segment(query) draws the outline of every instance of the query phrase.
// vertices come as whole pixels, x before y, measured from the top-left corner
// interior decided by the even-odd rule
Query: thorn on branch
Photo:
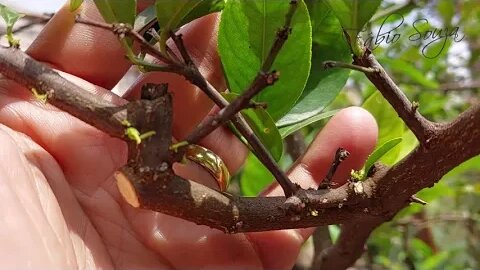
[[[419,198],[414,195],[413,195],[409,198],[409,202],[413,203],[417,203],[422,205],[426,205],[429,204],[425,201]]]
[[[246,108],[255,109],[267,109],[268,105],[266,102],[260,102],[250,101],[250,102]]]
[[[346,63],[335,61],[324,61],[323,63],[324,69],[335,68],[342,68],[356,70],[365,73],[377,73],[381,71],[377,68],[369,67],[365,67],[353,64]]]
[[[350,154],[346,149],[342,148],[338,148],[335,154],[334,160],[325,178],[319,186],[318,189],[328,189],[336,185],[336,184],[332,182],[333,177],[338,167]]]
[[[187,67],[191,67],[195,66],[193,61],[184,44],[182,34],[177,34],[172,31],[170,31],[170,35],[175,44],[175,45],[179,51],[182,58]]]

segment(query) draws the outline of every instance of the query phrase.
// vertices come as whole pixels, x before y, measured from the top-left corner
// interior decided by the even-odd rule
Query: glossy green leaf
[[[19,45],[19,40],[15,39],[13,36],[13,27],[16,22],[19,18],[23,17],[25,15],[16,12],[12,10],[4,5],[0,4],[0,15],[3,19],[5,21],[6,27],[6,36],[10,46],[14,47],[18,47]]]
[[[166,43],[170,35],[170,31],[174,31],[182,25],[195,19],[215,11],[221,10],[225,1],[221,0],[178,0],[174,1],[170,0],[156,0],[155,5],[157,18],[160,28],[160,47],[162,51],[165,51]]]
[[[282,138],[273,120],[266,110],[262,108],[252,108],[248,109],[245,109],[241,111],[246,120],[260,140],[265,146],[269,151],[273,158],[277,161],[279,161],[283,153],[283,143]],[[230,102],[234,100],[238,95],[233,93],[221,93]]]
[[[333,110],[326,112],[317,114],[300,122],[290,125],[279,128],[280,133],[282,138],[284,138],[291,134],[300,129],[316,122],[330,117],[334,115],[339,111],[337,110]]]
[[[230,90],[235,93],[240,93],[247,89],[259,71],[263,62],[267,56],[276,36],[276,32],[283,26],[286,14],[289,8],[289,1],[228,0],[226,4],[221,19],[218,40],[219,51]],[[307,7],[303,1],[298,1],[298,7],[292,19],[292,32],[273,63],[272,70],[280,71],[280,78],[278,82],[264,90],[255,97],[255,101],[268,102],[267,110],[274,120],[278,120],[290,110],[300,96],[305,86],[310,69],[311,49],[311,25]]]
[[[71,12],[75,11],[76,10],[80,7],[83,2],[83,0],[70,0],[70,3],[69,7]]]
[[[335,14],[339,20],[343,28],[347,33],[351,40],[352,47],[356,45],[356,40],[358,33],[362,30],[364,26],[371,18],[375,13],[381,2],[381,0],[326,0]]]
[[[128,24],[133,26],[136,14],[137,0],[94,0],[95,5],[104,19],[108,23],[123,23]],[[119,40],[122,46],[126,52],[126,56],[133,62],[135,62],[136,55],[135,57],[132,47],[133,43],[132,38],[126,37]]]
[[[97,7],[102,16],[107,23],[125,23],[129,24],[133,26],[136,14],[136,10],[137,2],[136,0],[94,0]]]
[[[336,97],[347,81],[350,71],[346,69],[324,69],[323,62],[327,60],[333,60],[343,62],[351,62],[350,50],[343,35],[343,31],[340,24],[330,8],[325,1],[315,1],[309,0],[307,3],[312,24],[312,39],[313,37],[311,68],[309,77],[305,88],[301,96],[292,109],[287,114],[277,121],[277,126],[284,126],[289,125],[303,121],[319,113]]]
[[[412,131],[407,128],[404,132],[402,137],[401,148],[401,149],[398,154],[397,160],[395,163],[401,160],[413,151],[418,144],[418,141]]]
[[[400,138],[395,138],[388,141],[383,144],[373,151],[374,152],[370,155],[365,164],[365,172],[368,173],[370,169],[373,165],[376,162],[385,155],[394,147],[399,144],[402,140],[401,136]]]
[[[405,125],[394,109],[392,107],[382,96],[379,91],[376,91],[364,102],[363,107],[371,113],[376,119],[379,131],[377,146],[378,147],[395,138],[402,137],[405,129]],[[381,158],[380,161],[388,165],[392,165],[396,162],[401,150],[401,145],[398,145],[390,150],[388,155]]]
[[[273,182],[274,178],[273,176],[253,154],[249,154],[244,166],[243,172],[240,181],[240,186],[242,195],[247,196],[256,196],[262,191],[270,184]]]

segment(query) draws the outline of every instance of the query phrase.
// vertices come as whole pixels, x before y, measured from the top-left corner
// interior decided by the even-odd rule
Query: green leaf
[[[276,32],[283,26],[286,14],[289,8],[289,1],[228,0],[221,18],[218,40],[219,51],[230,91],[237,93],[241,93],[247,89],[259,71],[263,62],[267,56],[276,36]],[[280,80],[272,86],[268,87],[255,97],[256,101],[269,103],[267,110],[274,120],[278,120],[290,110],[300,96],[305,86],[310,69],[311,49],[311,25],[307,8],[303,1],[299,1],[297,9],[292,19],[292,32],[274,61],[272,69],[280,72]]]
[[[129,24],[133,26],[135,21],[137,1],[135,0],[94,0],[95,3],[102,16],[107,23],[124,23]]]
[[[108,23],[124,23],[133,26],[134,24],[136,14],[137,0],[94,0],[95,5],[104,19]],[[133,43],[132,39],[128,37],[120,39],[122,46],[126,52],[127,57],[133,62],[135,62],[136,55],[135,57],[132,47]]]
[[[446,264],[451,255],[448,251],[441,251],[441,252],[434,254],[430,256],[425,256],[425,260],[421,261],[419,268],[420,269],[430,270],[439,269],[445,269],[445,267],[450,264]],[[416,239],[419,241],[421,240]]]
[[[316,122],[330,117],[336,114],[339,110],[333,110],[326,112],[317,114],[300,122],[295,123],[290,125],[279,128],[280,133],[282,138],[284,138],[291,134],[300,129]]]
[[[10,9],[4,5],[0,4],[0,16],[2,17],[6,24],[6,36],[10,46],[14,47],[18,47],[19,45],[19,40],[15,39],[13,36],[13,27],[17,20],[25,15],[21,14],[20,14]]]
[[[396,58],[392,59],[393,58],[383,57],[379,60],[382,64],[386,64],[391,69],[399,74],[402,74],[406,76],[414,82],[431,89],[437,89],[439,85],[436,81],[431,80],[427,79],[424,72],[423,72],[412,64],[404,60]]]
[[[293,108],[287,114],[277,121],[277,126],[284,126],[303,121],[323,111],[328,104],[335,98],[346,83],[351,70],[343,69],[324,69],[323,62],[327,60],[333,60],[343,62],[351,62],[350,50],[343,35],[343,31],[340,24],[330,8],[324,1],[314,1],[310,0],[307,3],[312,24],[312,35],[313,39],[312,50],[312,61],[310,73],[306,86],[301,96]]]
[[[80,7],[83,2],[83,0],[70,0],[70,3],[69,7],[71,12],[75,11],[76,10]]]
[[[180,26],[181,26],[190,22],[196,19],[215,12],[219,12],[219,11],[223,10],[225,4],[225,0],[203,0],[193,10],[184,17],[179,25]]]
[[[166,46],[166,42],[170,36],[170,32],[174,31],[182,25],[195,19],[222,9],[224,2],[223,0],[178,0],[174,1],[170,0],[156,0],[155,5],[157,18],[160,28],[160,47],[161,51],[165,52]]]
[[[330,6],[339,20],[343,28],[347,33],[350,39],[350,43],[352,47],[356,47],[357,45],[356,41],[358,33],[362,30],[365,24],[369,21],[376,11],[380,4],[382,0],[327,0],[327,2]],[[357,54],[359,52],[354,52]]]
[[[375,150],[373,152],[369,157],[366,162],[365,165],[365,172],[368,173],[370,169],[373,165],[376,162],[385,155],[394,147],[399,144],[402,140],[401,136],[400,138],[395,138],[390,140],[386,142]]]
[[[338,225],[328,225],[328,229],[330,233],[330,237],[331,237],[333,243],[335,243],[337,240],[340,234],[340,226]]]
[[[405,126],[402,120],[398,116],[396,112],[388,102],[382,96],[379,91],[376,91],[365,101],[362,107],[369,111],[376,119],[379,131],[377,146],[378,147],[395,138],[403,137]],[[401,145],[398,145],[391,149],[387,156],[383,157],[380,161],[388,165],[392,165],[396,162],[401,150]]]
[[[247,122],[250,125],[254,132],[269,151],[273,158],[278,162],[282,156],[283,152],[283,143],[282,138],[273,120],[266,110],[262,108],[252,108],[248,109],[245,109],[241,111]],[[238,95],[233,93],[222,93],[223,96],[230,102],[234,100]]]
[[[262,191],[270,184],[272,183],[274,178],[271,174],[257,158],[253,154],[249,154],[244,166],[243,172],[240,181],[240,186],[242,195],[247,196],[256,196]]]
[[[402,137],[401,148],[398,155],[397,160],[395,163],[401,160],[405,157],[411,152],[413,151],[418,144],[418,141],[412,131],[407,128],[404,132]]]

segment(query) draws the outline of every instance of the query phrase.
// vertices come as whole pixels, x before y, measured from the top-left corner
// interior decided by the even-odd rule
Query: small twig
[[[175,34],[174,32],[170,32],[170,35],[181,55],[183,59],[185,64],[190,67],[195,65],[185,46],[183,41],[182,34]]]
[[[476,220],[473,216],[467,215],[444,214],[442,215],[430,217],[427,217],[423,219],[420,219],[416,217],[412,217],[404,218],[395,222],[392,222],[391,226],[401,226],[410,225],[421,226],[425,224],[431,223],[450,222],[465,222],[469,221],[480,222],[480,220]]]
[[[369,68],[374,68],[378,69],[378,72],[372,73],[365,73],[365,75],[376,87],[397,112],[400,117],[414,134],[422,146],[426,147],[437,127],[437,126],[422,116],[418,111],[414,105],[410,102],[406,96],[386,72],[373,55],[367,52],[362,56],[358,57],[354,56],[354,64]]]
[[[251,98],[278,79],[278,74],[269,70],[278,53],[287,39],[291,31],[291,20],[298,4],[296,0],[290,2],[290,8],[286,15],[284,26],[277,32],[277,36],[262,66],[261,70],[254,80],[251,85],[242,96],[238,97],[233,106],[220,111],[220,116],[207,119],[187,137],[187,141],[194,142],[202,138],[208,134],[221,124],[231,120],[253,149],[254,153],[265,166],[270,171],[282,188],[287,197],[293,195],[298,188],[286,175],[279,167],[269,152],[254,133],[241,115],[236,113],[249,105]],[[184,76],[203,91],[218,105],[222,108],[226,107],[228,104],[223,97],[209,85],[200,73],[191,58],[183,42],[181,35],[170,34],[185,62]]]
[[[476,80],[472,81],[462,82],[463,81],[447,83],[440,85],[439,90],[444,92],[455,91],[472,90],[479,89],[480,87],[480,80]]]
[[[242,94],[227,106],[221,110],[215,115],[212,117],[207,118],[203,121],[187,136],[186,141],[192,144],[197,142],[204,137],[220,126],[224,124],[228,121],[237,113],[248,106],[249,106],[251,99],[262,90],[268,86],[273,84],[278,78],[278,73],[276,72],[265,74],[258,74],[252,85]]]
[[[286,41],[292,30],[291,26],[291,22],[294,14],[298,6],[298,0],[291,0],[290,3],[289,10],[285,16],[285,20],[284,25],[281,29],[277,31],[276,38],[268,54],[263,63],[260,71],[265,73],[269,72],[275,59]]]
[[[379,72],[379,69],[375,68],[365,67],[357,65],[346,63],[335,61],[325,61],[324,60],[323,65],[325,69],[332,68],[342,68],[356,70],[365,73],[375,73]]]
[[[28,20],[29,22],[14,29],[13,28],[13,33],[17,33],[29,28],[37,24],[42,24],[47,22],[52,18],[54,14],[50,14],[26,14],[20,19],[24,20]]]
[[[161,38],[160,37],[155,28],[151,28],[146,31],[147,34],[151,35],[156,42],[159,42]],[[172,57],[176,62],[180,62],[181,61],[179,58],[171,48],[170,46],[166,45],[166,51],[170,57]]]
[[[160,52],[156,47],[151,44],[141,35],[138,32],[134,31],[132,27],[124,23],[112,24],[96,21],[91,20],[80,16],[77,16],[75,20],[76,22],[101,28],[105,29],[110,30],[115,33],[121,32],[121,33],[129,36],[141,44],[141,49],[145,52],[150,54],[164,63],[168,65],[174,73],[176,68],[179,69],[178,64],[173,61],[167,56]]]
[[[335,155],[334,160],[325,178],[319,186],[318,189],[322,189],[331,188],[334,184],[332,183],[332,179],[339,165],[348,157],[350,153],[346,150],[343,148],[338,148]]]
[[[268,104],[265,102],[260,102],[250,101],[248,105],[247,104],[246,108],[255,109],[266,109],[268,108]]]

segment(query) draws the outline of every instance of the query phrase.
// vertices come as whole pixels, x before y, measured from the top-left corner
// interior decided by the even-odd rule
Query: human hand
[[[137,269],[141,268],[272,269],[291,269],[302,244],[314,230],[310,229],[288,230],[231,235],[160,213],[132,208],[121,198],[112,175],[115,170],[126,163],[126,143],[109,136],[48,104],[35,101],[30,92],[11,81],[0,80],[0,135],[3,148],[0,152],[0,195],[3,199],[0,239],[0,268],[69,269],[118,268]],[[59,69],[70,79],[85,89],[118,104],[126,102],[108,91],[130,67],[115,36],[107,31],[76,24],[67,7],[57,13],[28,51],[30,55]],[[335,176],[336,183],[344,183],[352,168],[359,169],[376,143],[377,129],[374,119],[365,111],[359,108],[347,108],[335,115],[310,146],[307,152],[289,172],[290,178],[304,187],[316,186],[325,176],[337,147],[347,148],[351,155],[340,167]],[[189,133],[212,109],[212,103],[194,87],[178,75],[163,73],[151,73],[140,78],[129,92],[133,96],[145,82],[168,82],[174,98],[174,136],[178,139]],[[201,71],[217,89],[225,89],[218,57],[216,53],[216,15],[210,15],[182,29],[185,41]],[[223,159],[232,173],[239,169],[247,154],[245,147],[226,129],[218,129],[202,141],[202,145],[214,151]],[[182,168],[183,176],[209,184],[209,174],[196,167]],[[91,1],[86,1],[81,15],[100,20]],[[281,195],[281,189],[275,186],[267,195]]]

